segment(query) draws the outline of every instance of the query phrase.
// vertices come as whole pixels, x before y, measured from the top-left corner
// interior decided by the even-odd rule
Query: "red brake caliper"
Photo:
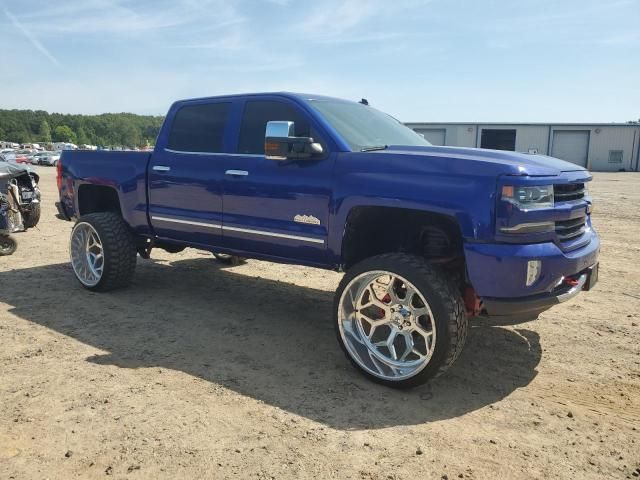
[[[391,302],[391,298],[389,294],[387,293],[381,300],[382,303],[388,304]],[[379,312],[381,318],[384,317],[385,313],[385,311],[381,308],[380,307]]]

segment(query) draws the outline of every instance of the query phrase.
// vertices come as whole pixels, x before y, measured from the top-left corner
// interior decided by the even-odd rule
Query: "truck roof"
[[[294,99],[302,99],[306,100],[315,99],[330,100],[344,102],[349,102],[351,101],[340,98],[322,95],[303,93],[281,91],[279,92],[267,92],[247,93],[200,97],[177,100],[174,104],[183,103],[194,101],[211,100],[215,100],[231,98],[248,97],[275,96],[279,96]]]

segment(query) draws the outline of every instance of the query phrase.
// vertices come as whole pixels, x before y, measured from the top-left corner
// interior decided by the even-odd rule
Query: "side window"
[[[264,154],[264,146],[266,126],[268,121],[291,121],[295,122],[295,135],[305,137],[312,136],[310,125],[306,117],[298,109],[291,105],[283,102],[275,101],[248,101],[245,106],[240,132],[238,153],[249,154]]]
[[[225,126],[229,103],[212,103],[208,104],[187,105],[180,108],[174,117],[169,134],[168,145],[169,149],[178,151],[215,153],[222,152]]]

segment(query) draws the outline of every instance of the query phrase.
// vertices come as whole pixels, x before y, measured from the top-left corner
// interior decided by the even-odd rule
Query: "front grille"
[[[586,216],[581,217],[569,220],[555,221],[555,230],[558,237],[560,241],[567,241],[580,236],[586,231]]]
[[[554,185],[554,195],[555,201],[561,202],[568,201],[572,201],[581,199],[585,196],[585,192],[584,183],[578,183],[574,184],[558,184]]]

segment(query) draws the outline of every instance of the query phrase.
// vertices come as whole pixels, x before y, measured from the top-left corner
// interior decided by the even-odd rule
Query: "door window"
[[[175,151],[188,152],[218,153],[223,151],[224,131],[229,108],[229,103],[211,103],[209,104],[185,105],[179,109],[174,118],[169,135],[168,148]]]
[[[238,153],[247,154],[264,154],[264,149],[266,125],[268,121],[291,121],[295,122],[295,136],[304,137],[313,137],[311,130],[310,124],[305,115],[292,105],[283,102],[275,101],[248,101],[245,107],[240,132]],[[320,139],[314,137],[314,140],[320,142]]]

